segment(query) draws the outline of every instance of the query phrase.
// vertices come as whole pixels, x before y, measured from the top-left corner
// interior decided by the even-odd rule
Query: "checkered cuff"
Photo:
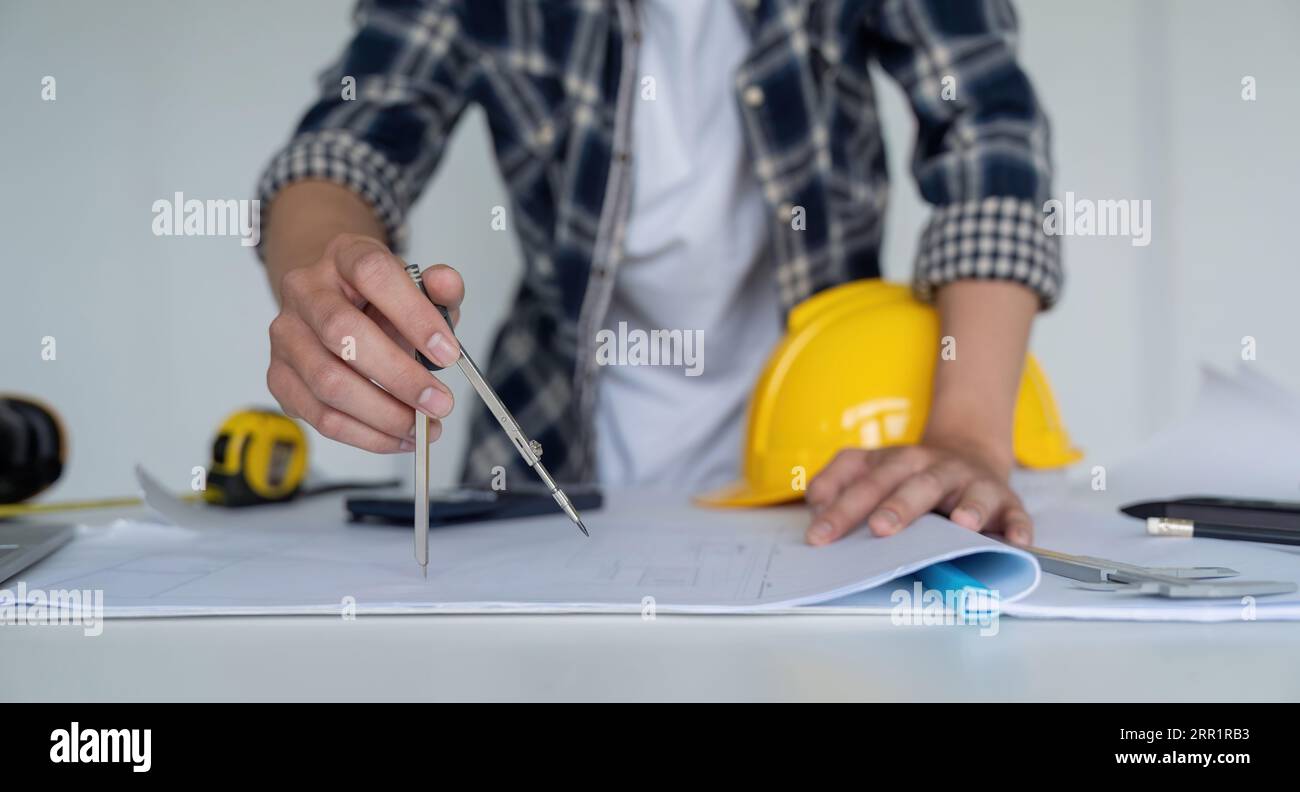
[[[405,248],[407,232],[404,220],[411,201],[403,180],[401,170],[377,149],[344,129],[297,134],[268,164],[258,186],[265,228],[266,212],[275,196],[285,187],[295,182],[314,179],[334,182],[351,190],[368,202],[385,227],[389,244],[398,253]]]
[[[1046,234],[1043,228],[1043,214],[1035,203],[1020,198],[992,196],[977,200],[937,207],[921,238],[914,274],[914,290],[919,299],[930,301],[938,287],[961,279],[1006,280],[1022,284],[1038,294],[1042,309],[1052,307],[1059,295],[1063,279],[1059,237]]]

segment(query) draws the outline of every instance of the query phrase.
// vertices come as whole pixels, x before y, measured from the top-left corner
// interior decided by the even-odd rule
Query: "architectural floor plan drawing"
[[[800,508],[737,512],[704,511],[657,495],[652,509],[637,496],[611,496],[608,508],[590,513],[591,539],[574,533],[563,515],[441,528],[431,533],[429,579],[425,581],[412,557],[410,528],[345,523],[340,498],[322,498],[264,511],[213,512],[152,492],[149,499],[167,515],[154,522],[120,520],[108,526],[88,527],[67,548],[27,572],[28,588],[103,590],[108,617],[194,614],[331,613],[353,605],[357,612],[540,610],[571,611],[639,611],[649,597],[664,612],[739,612],[789,607],[832,599],[880,585],[938,560],[966,556],[991,556],[1006,578],[997,582],[1014,597],[1034,586],[1038,569],[1027,555],[932,517],[893,542],[858,534],[828,550],[803,543],[804,514]]]

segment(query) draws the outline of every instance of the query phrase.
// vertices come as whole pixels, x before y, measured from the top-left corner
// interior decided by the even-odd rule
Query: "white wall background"
[[[75,497],[132,491],[131,465],[141,461],[174,488],[186,487],[192,466],[206,464],[210,434],[226,413],[243,405],[272,403],[263,382],[273,305],[257,262],[234,238],[154,237],[150,205],[179,191],[196,198],[249,198],[260,167],[285,138],[314,91],[314,75],[341,47],[349,32],[350,0],[117,0],[2,0],[0,12],[0,219],[5,247],[0,292],[0,389],[43,396],[63,413],[73,436],[72,464],[54,496]],[[1300,386],[1300,323],[1295,306],[1300,280],[1294,233],[1300,122],[1300,5],[1288,0],[1090,0],[1019,0],[1025,62],[1054,122],[1059,191],[1099,199],[1152,199],[1153,244],[1139,249],[1124,239],[1067,239],[1068,285],[1064,302],[1039,322],[1034,339],[1075,439],[1102,462],[1128,450],[1187,405],[1201,359],[1233,366],[1245,334],[1258,339],[1259,366]],[[516,240],[489,228],[490,208],[505,201],[481,117],[475,112],[464,120],[432,189],[414,212],[412,261],[452,263],[464,272],[469,294],[461,334],[468,348],[484,350],[519,268]],[[925,210],[907,178],[912,121],[896,90],[882,90],[895,187],[886,248],[887,275],[905,280]],[[407,462],[363,454],[314,438],[316,469],[349,476],[406,473]],[[449,482],[464,443],[463,408],[438,444],[438,474]],[[57,78],[57,102],[40,101],[41,78]],[[1241,78],[1256,77],[1258,101],[1241,101]],[[57,361],[40,360],[43,336],[57,338]],[[459,377],[450,376],[462,406],[473,397]]]

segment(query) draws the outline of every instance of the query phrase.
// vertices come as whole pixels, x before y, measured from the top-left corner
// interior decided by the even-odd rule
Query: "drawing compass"
[[[543,449],[540,443],[527,437],[516,420],[488,382],[462,345],[456,364],[498,422],[528,466],[535,471],[555,501],[585,536],[590,536],[580,516],[567,495],[556,483],[541,461]],[[429,491],[428,476],[429,466],[428,417],[416,410],[415,469],[415,556],[427,576],[429,516]],[[406,264],[405,269],[423,295],[432,302],[422,281],[419,268],[414,264]],[[416,355],[420,363],[431,372],[443,369],[417,350]],[[447,308],[433,303],[451,327],[451,321]]]

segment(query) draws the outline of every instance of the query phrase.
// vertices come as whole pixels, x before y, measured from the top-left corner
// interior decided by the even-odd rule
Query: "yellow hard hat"
[[[788,331],[765,366],[749,408],[742,480],[694,499],[703,506],[736,507],[776,504],[801,499],[804,484],[819,472],[839,450],[848,447],[875,448],[918,442],[928,413],[934,369],[940,351],[939,322],[935,309],[914,299],[907,287],[872,279],[856,281],[820,293],[795,307],[788,316]],[[1013,448],[1016,461],[1024,467],[1039,469],[1062,467],[1080,459],[1083,453],[1071,446],[1043,372],[1031,355],[1026,360],[1014,416]]]

